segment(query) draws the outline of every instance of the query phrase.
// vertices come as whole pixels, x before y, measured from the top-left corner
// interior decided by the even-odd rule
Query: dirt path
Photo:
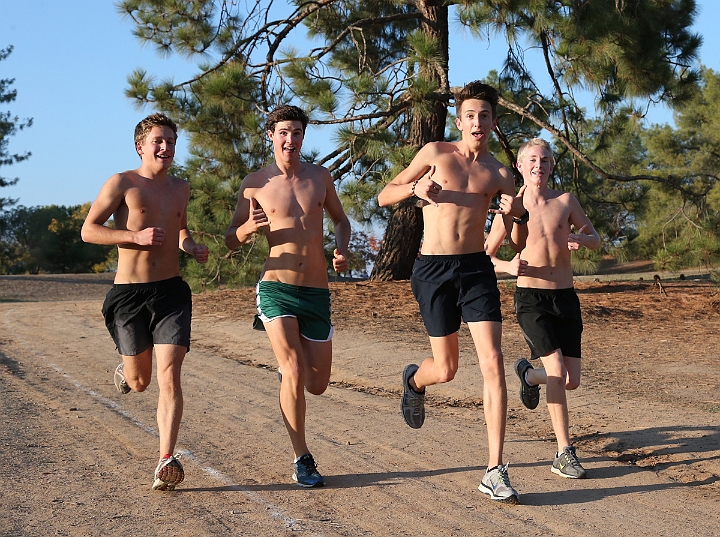
[[[323,489],[303,490],[291,483],[291,452],[278,409],[278,381],[265,335],[248,329],[252,311],[252,292],[245,290],[196,296],[192,349],[183,368],[185,410],[179,443],[187,478],[174,494],[149,490],[157,451],[155,416],[157,384],[143,394],[118,395],[112,383],[112,371],[118,359],[99,312],[106,281],[46,277],[41,281],[0,280],[0,478],[5,484],[0,505],[0,535],[320,535],[324,536],[619,535],[660,536],[718,535],[717,508],[720,497],[720,409],[718,361],[720,318],[716,288],[697,282],[668,283],[665,298],[647,284],[590,284],[579,293],[586,315],[584,386],[570,395],[572,434],[591,480],[562,480],[548,471],[555,442],[545,408],[529,411],[520,404],[511,363],[526,352],[514,319],[506,312],[504,343],[510,405],[505,456],[523,505],[510,507],[495,504],[475,489],[484,471],[486,440],[481,401],[482,381],[469,341],[464,333],[461,368],[455,381],[431,390],[426,425],[418,432],[405,426],[398,411],[401,367],[426,355],[428,346],[406,284],[338,284],[333,288],[337,327],[332,385],[324,396],[308,398],[308,439],[328,484]],[[34,302],[29,284],[41,285],[43,296],[61,300]],[[509,305],[509,290],[504,288],[504,304]]]

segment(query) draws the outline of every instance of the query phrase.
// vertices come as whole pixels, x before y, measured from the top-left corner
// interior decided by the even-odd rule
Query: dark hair
[[[277,123],[284,121],[300,121],[302,124],[303,132],[305,132],[309,119],[305,112],[299,107],[291,105],[280,105],[268,114],[266,121],[266,131],[273,132]]]
[[[497,90],[493,87],[479,81],[472,81],[465,85],[459,92],[455,94],[455,101],[456,115],[460,115],[462,104],[465,100],[474,99],[487,101],[491,106],[492,116],[493,120],[496,116],[496,109],[499,98]]]

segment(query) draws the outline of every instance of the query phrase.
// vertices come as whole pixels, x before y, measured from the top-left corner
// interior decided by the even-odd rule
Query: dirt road
[[[569,396],[572,434],[590,480],[564,480],[550,473],[554,442],[546,408],[529,411],[520,404],[512,362],[527,352],[511,312],[511,288],[502,284],[505,320],[504,345],[510,405],[505,453],[513,485],[521,495],[521,506],[498,505],[476,490],[486,463],[486,439],[482,408],[482,380],[466,330],[462,334],[461,368],[454,382],[430,389],[427,424],[418,432],[406,427],[399,413],[400,374],[405,364],[423,359],[429,348],[407,284],[334,284],[335,356],[332,384],[325,395],[308,398],[308,441],[328,485],[321,489],[301,490],[290,481],[292,454],[278,408],[278,384],[273,358],[264,334],[250,330],[252,290],[227,291],[196,296],[192,348],[183,367],[185,410],[179,443],[187,480],[173,493],[150,491],[157,450],[155,382],[144,394],[118,395],[111,374],[119,359],[99,313],[108,276],[0,277],[0,478],[3,484],[0,506],[0,535],[153,535],[464,536],[487,535],[526,536],[566,535],[719,536],[717,509],[720,501],[720,375],[718,367],[720,316],[718,288],[700,281],[666,282],[667,297],[647,282],[582,284],[578,286],[585,314],[584,385]]]

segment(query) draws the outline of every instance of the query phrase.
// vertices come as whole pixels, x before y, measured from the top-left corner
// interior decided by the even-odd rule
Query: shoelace
[[[490,481],[494,488],[501,484],[505,485],[509,487],[510,486],[509,477],[507,470],[507,467],[502,467],[502,466],[497,469],[497,472],[493,472],[490,477]]]
[[[561,457],[565,460],[566,464],[572,466],[577,466],[581,464],[574,450],[564,450]]]
[[[304,461],[299,461],[305,471],[306,475],[311,475],[317,471],[317,467],[315,462],[313,461],[315,460],[302,460]]]

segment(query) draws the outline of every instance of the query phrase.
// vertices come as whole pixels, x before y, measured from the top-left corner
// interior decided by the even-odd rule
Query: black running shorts
[[[500,295],[494,268],[490,259],[484,251],[470,254],[452,255],[419,255],[414,264],[411,285],[427,331],[430,337],[443,337],[457,332],[463,319],[466,323],[485,321],[501,322]]]
[[[135,356],[158,344],[171,344],[185,346],[189,352],[192,309],[192,295],[189,286],[179,276],[166,280],[147,283],[115,284],[107,294],[102,309],[106,325],[120,354],[124,356]]]
[[[542,289],[517,287],[514,298],[515,308],[519,325],[525,339],[531,350],[531,358],[535,359],[542,356],[547,356],[559,348],[565,357],[581,358],[581,336],[583,329],[579,299],[573,288],[559,289]]]

